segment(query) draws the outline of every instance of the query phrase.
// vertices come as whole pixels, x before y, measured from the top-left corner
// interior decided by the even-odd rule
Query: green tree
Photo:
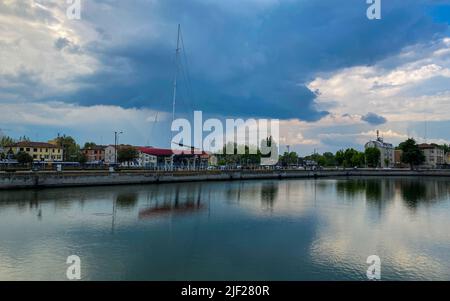
[[[64,136],[57,137],[55,140],[58,146],[62,148],[63,150],[63,160],[67,162],[79,162],[81,154],[79,145],[78,145],[73,137],[62,135]]]
[[[351,161],[353,167],[364,167],[365,165],[365,157],[364,153],[356,151],[357,152],[353,154]]]
[[[357,166],[354,164],[354,160],[356,160],[356,157],[358,152],[352,148],[348,149],[346,149],[344,153],[344,167],[352,167]]]
[[[82,164],[85,164],[86,163],[88,159],[86,155],[84,153],[80,152],[77,159],[75,160],[78,162]]]
[[[340,151],[337,151],[335,156],[336,162],[339,166],[343,166],[344,164],[345,159],[345,155],[343,150],[338,150]]]
[[[125,147],[120,147],[118,151],[118,162],[122,163],[125,162],[130,162],[137,158],[138,158],[139,155],[137,149],[131,146],[123,146]]]
[[[97,146],[97,144],[93,142],[86,142],[84,146],[84,150],[85,149],[91,148]]]
[[[297,153],[295,152],[289,152],[291,153],[286,152],[281,156],[280,157],[280,163],[284,166],[294,165],[297,164],[299,158]]]
[[[325,152],[322,157],[323,157],[324,162],[323,166],[328,166],[326,167],[332,166],[336,166],[337,162],[336,158],[334,154],[330,152]]]
[[[20,152],[16,154],[15,157],[18,162],[18,163],[22,164],[26,164],[31,163],[33,162],[33,158],[28,153],[24,152]]]
[[[410,138],[399,145],[399,149],[403,151],[401,159],[402,162],[410,165],[411,169],[413,170],[415,165],[419,165],[423,163],[425,161],[425,157],[423,152],[422,152],[414,139]]]
[[[28,142],[31,141],[29,137],[25,136],[21,136],[18,141],[22,141],[20,142],[24,141]]]
[[[379,149],[374,147],[370,147],[365,150],[365,155],[366,161],[369,167],[378,167],[380,162],[381,153]]]
[[[6,136],[2,136],[0,139],[0,147],[6,147],[11,145],[15,143],[14,139],[10,137]]]

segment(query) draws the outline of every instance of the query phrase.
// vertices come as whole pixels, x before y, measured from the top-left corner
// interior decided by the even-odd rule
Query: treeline
[[[377,148],[368,148],[363,152],[351,148],[345,149],[340,150],[335,153],[330,152],[326,152],[322,154],[316,153],[305,157],[301,157],[295,152],[286,152],[279,156],[279,165],[285,167],[306,165],[311,162],[323,167],[340,167],[349,168],[360,167],[358,168],[366,167],[375,168],[381,166],[383,162],[386,165],[394,164],[397,162],[391,162],[387,159],[381,163],[381,151]],[[414,139],[408,139],[400,144],[396,149],[402,150],[401,162],[409,165],[413,168],[421,164],[425,161],[425,156]],[[219,159],[219,165],[258,165],[261,161],[261,154],[258,150],[255,154],[251,154],[249,147],[239,146],[245,149],[245,154],[237,155],[239,154],[228,155],[224,154],[218,155]],[[445,144],[439,146],[445,153],[449,153],[450,149],[449,145]],[[236,151],[239,147],[235,145],[234,147]]]

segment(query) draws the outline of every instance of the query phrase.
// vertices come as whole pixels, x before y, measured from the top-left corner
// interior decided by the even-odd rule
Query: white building
[[[444,150],[437,145],[435,144],[420,144],[419,147],[421,149],[425,156],[425,162],[421,165],[424,167],[432,168],[436,168],[446,163],[445,153]]]
[[[365,146],[365,149],[370,148],[376,148],[380,150],[380,159],[379,166],[383,168],[386,168],[393,167],[395,163],[395,149],[393,145],[389,143],[384,142],[383,138],[379,137],[379,134],[377,130],[377,139],[373,141],[369,141]]]
[[[139,156],[137,160],[137,163],[139,167],[149,168],[150,167],[157,167],[158,162],[157,157],[158,156],[153,155],[149,150],[149,148],[143,147],[138,147]]]

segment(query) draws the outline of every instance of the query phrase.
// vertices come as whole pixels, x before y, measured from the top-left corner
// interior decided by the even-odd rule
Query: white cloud
[[[89,127],[117,123],[129,122],[132,123],[149,123],[153,121],[156,111],[145,109],[138,109],[134,108],[126,109],[121,107],[100,105],[90,106],[82,106],[57,102],[51,102],[49,103],[0,103],[0,110],[2,113],[2,122],[6,124],[17,125],[58,126],[78,126]],[[167,113],[160,112],[158,119],[161,121],[167,119]]]
[[[94,141],[98,143],[113,143],[113,132],[119,130],[125,133],[121,138],[123,142],[138,145],[155,145],[160,146],[157,141],[163,141],[168,134],[164,131],[167,127],[168,115],[162,111],[158,113],[158,122],[155,122],[156,111],[145,109],[130,108],[126,109],[121,107],[100,105],[90,106],[81,106],[59,102],[43,103],[0,103],[1,125],[6,125],[10,129],[15,130],[6,134],[17,137],[27,134],[32,140],[45,141],[55,137],[57,133],[63,133],[77,137],[80,144],[86,141]],[[47,130],[41,132],[43,128]]]
[[[320,107],[328,107],[334,114],[356,114],[363,115],[369,112],[374,112],[385,117],[390,121],[410,121],[425,120],[449,120],[448,114],[450,107],[450,47],[449,39],[445,38],[430,46],[418,45],[406,49],[398,55],[381,62],[373,66],[361,66],[344,69],[334,73],[320,76],[308,84],[310,89],[319,92],[317,102]],[[393,61],[402,63],[395,67],[390,67]]]
[[[66,92],[73,91],[81,86],[73,81],[76,77],[93,74],[99,66],[99,62],[83,50],[84,45],[96,37],[87,24],[68,20],[65,13],[65,1],[3,1],[0,5],[0,52],[0,89],[10,91],[10,93],[3,92],[0,96],[4,99],[20,101],[27,101],[49,95],[55,92]],[[55,43],[60,39],[64,39],[72,47],[62,48],[55,47]],[[24,85],[24,78],[33,80]],[[79,33],[84,32],[82,37]]]

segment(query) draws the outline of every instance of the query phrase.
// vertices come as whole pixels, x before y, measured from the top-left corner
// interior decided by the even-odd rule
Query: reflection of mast
[[[113,202],[112,217],[112,223],[111,230],[112,234],[114,234],[115,224],[116,207],[116,200],[115,198]]]
[[[178,28],[177,42],[176,55],[176,60],[175,65],[176,63],[176,69],[174,81],[173,90],[173,122],[175,119],[175,108],[176,104],[177,88],[177,80],[179,68],[179,54],[181,49],[180,48],[180,38],[181,30],[181,26],[179,23]]]

